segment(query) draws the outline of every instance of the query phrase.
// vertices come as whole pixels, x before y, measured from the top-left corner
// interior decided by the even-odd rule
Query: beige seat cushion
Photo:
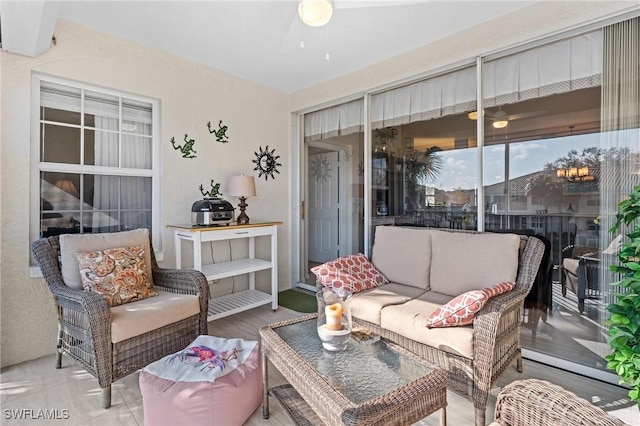
[[[424,292],[424,290],[404,285],[394,283],[390,283],[375,288],[358,293],[353,295],[349,304],[351,311],[351,315],[369,322],[380,325],[380,314],[383,307],[391,305],[401,304],[418,296]]]
[[[145,255],[145,262],[147,266],[147,277],[153,287],[153,281],[151,265],[150,242],[148,229],[142,228],[136,230],[111,233],[85,234],[60,234],[61,268],[64,283],[68,286],[78,290],[82,290],[83,286],[80,275],[79,263],[75,256],[75,252],[85,252],[140,245],[144,247]]]
[[[111,308],[112,323],[111,328],[111,339],[114,344],[187,318],[200,313],[199,297],[194,295],[177,294],[160,290],[156,287],[157,296],[122,305],[116,306]]]
[[[431,290],[441,293],[456,296],[471,290],[487,288],[503,282],[515,282],[517,277],[520,236],[512,234],[482,233],[478,234],[466,233],[459,233],[431,230],[432,251],[431,270],[430,280]]]
[[[564,258],[563,261],[562,265],[565,270],[577,276],[578,275],[579,261],[578,259],[568,258]]]
[[[378,270],[382,273],[392,282],[403,284],[425,290],[429,290],[429,271],[431,263],[431,243],[429,231],[421,228],[406,228],[391,226],[376,226],[374,245],[372,251],[372,262]]]
[[[473,358],[473,329],[472,325],[456,327],[437,328],[427,329],[426,324],[427,319],[441,304],[426,300],[435,298],[442,300],[450,296],[431,294],[427,291],[424,295],[400,305],[387,306],[382,309],[381,316],[381,326],[388,330],[420,343],[471,359]]]

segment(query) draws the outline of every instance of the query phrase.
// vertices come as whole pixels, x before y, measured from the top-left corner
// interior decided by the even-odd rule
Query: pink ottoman
[[[184,350],[156,361],[143,369],[139,377],[139,382],[143,400],[145,425],[218,425],[223,426],[242,425],[262,403],[262,373],[260,361],[260,350],[258,342],[239,339],[225,339],[212,336],[200,336]]]

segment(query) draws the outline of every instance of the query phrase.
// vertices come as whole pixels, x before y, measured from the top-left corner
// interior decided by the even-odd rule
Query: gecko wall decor
[[[218,198],[223,195],[220,191],[220,183],[216,183],[212,178],[210,184],[211,185],[211,189],[205,192],[202,183],[199,188],[202,195],[206,198]]]
[[[182,154],[182,158],[195,158],[197,157],[193,154],[197,153],[193,147],[195,143],[195,139],[188,139],[188,134],[185,134],[184,141],[184,145],[176,145],[174,136],[170,141],[172,145],[175,150],[179,150]]]
[[[224,125],[222,125],[222,120],[219,121],[219,126],[218,130],[214,129],[212,131],[211,122],[207,122],[207,127],[209,131],[210,134],[214,134],[217,142],[225,143],[229,143],[229,139],[226,133],[228,129],[228,126]]]

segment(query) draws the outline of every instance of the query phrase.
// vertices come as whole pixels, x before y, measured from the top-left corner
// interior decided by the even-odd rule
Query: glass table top
[[[381,340],[370,344],[362,344],[351,338],[345,350],[334,352],[324,350],[317,333],[317,321],[313,319],[276,328],[273,331],[322,376],[326,378],[329,384],[335,389],[343,394],[353,403],[359,404],[386,394],[406,384],[430,374],[432,370],[428,367],[394,350]]]

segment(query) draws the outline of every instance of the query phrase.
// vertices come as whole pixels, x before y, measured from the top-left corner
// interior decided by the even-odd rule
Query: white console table
[[[193,245],[193,259],[194,269],[201,271],[209,281],[245,274],[249,274],[249,288],[250,289],[210,299],[208,314],[208,321],[217,319],[270,303],[274,312],[278,306],[277,255],[277,226],[283,222],[264,222],[242,225],[235,224],[207,226],[187,225],[168,225],[174,232],[174,241],[176,261],[176,268],[181,269],[181,247],[182,241],[190,241]],[[217,263],[202,265],[202,243],[213,241],[231,240],[232,239],[248,239],[248,257]],[[255,258],[255,237],[269,236],[271,244],[271,260],[266,260]],[[255,289],[255,272],[271,269],[271,295]]]

